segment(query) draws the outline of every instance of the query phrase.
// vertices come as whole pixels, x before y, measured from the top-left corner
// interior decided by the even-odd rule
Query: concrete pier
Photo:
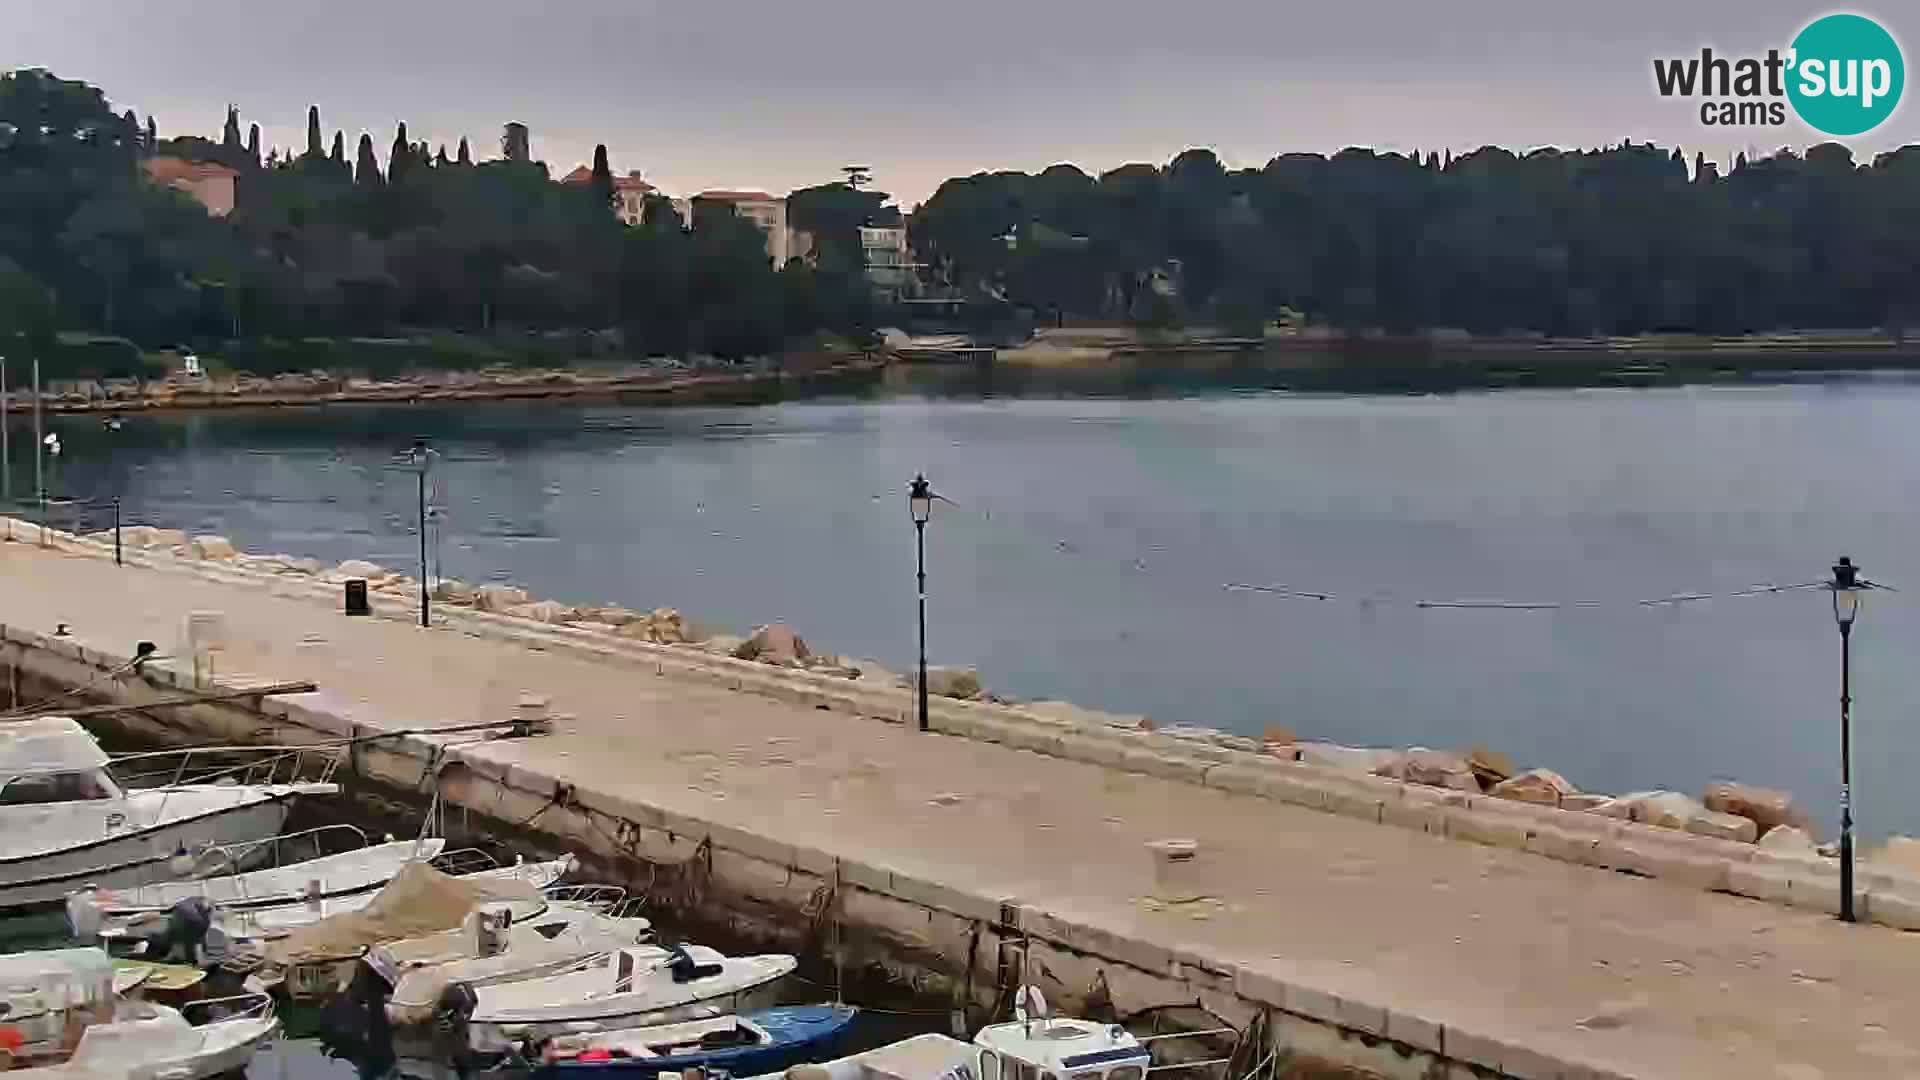
[[[695,905],[751,936],[818,949],[831,922],[848,964],[878,967],[926,995],[983,1008],[1009,983],[1009,956],[1024,947],[1047,995],[1070,1011],[1103,997],[1120,1012],[1197,1001],[1238,1025],[1264,1014],[1287,1077],[1328,1065],[1380,1077],[1920,1077],[1920,938],[1883,925],[1842,926],[1823,913],[1716,892],[1724,881],[1657,880],[1522,850],[1539,829],[1520,826],[1520,843],[1471,842],[1323,804],[1322,810],[1213,783],[1178,760],[1133,750],[1105,765],[968,736],[987,716],[948,710],[934,735],[913,731],[907,694],[840,690],[766,669],[691,661],[666,648],[604,646],[587,635],[515,630],[471,612],[428,630],[406,623],[404,600],[375,595],[376,619],[345,618],[332,591],[207,564],[112,565],[110,549],[61,538],[0,544],[0,613],[8,666],[35,684],[74,687],[74,702],[156,700],[192,687],[232,689],[302,678],[320,684],[319,693],[136,715],[155,734],[217,742],[283,742],[510,718],[526,694],[547,700],[554,734],[505,742],[411,736],[355,753],[352,768],[397,790],[439,791],[449,804],[660,887],[659,902]],[[220,612],[223,647],[207,665],[184,653],[187,615]],[[1193,840],[1175,891],[1199,900],[1166,901],[1149,843]],[[117,672],[143,639],[168,656],[136,675]]]

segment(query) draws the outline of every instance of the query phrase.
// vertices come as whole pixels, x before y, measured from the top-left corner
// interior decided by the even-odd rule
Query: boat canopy
[[[93,736],[75,720],[67,717],[40,717],[0,723],[0,779],[30,774],[89,771],[105,768],[111,760]]]

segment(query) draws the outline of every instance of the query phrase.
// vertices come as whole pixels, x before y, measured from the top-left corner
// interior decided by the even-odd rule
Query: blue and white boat
[[[532,1074],[542,1080],[589,1080],[596,1077],[643,1078],[698,1067],[740,1077],[779,1072],[791,1066],[835,1057],[859,1010],[847,1005],[803,1005],[770,1008],[737,1015],[577,1035],[560,1035],[546,1041]]]

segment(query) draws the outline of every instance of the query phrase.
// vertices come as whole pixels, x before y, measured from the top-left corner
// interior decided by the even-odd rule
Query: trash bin
[[[364,579],[348,579],[344,586],[344,606],[345,614],[351,616],[366,616],[372,614],[368,597],[368,582]]]

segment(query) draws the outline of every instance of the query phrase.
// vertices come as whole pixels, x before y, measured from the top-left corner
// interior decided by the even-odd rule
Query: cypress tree
[[[1696,182],[1706,182],[1707,162],[1703,152],[1697,152],[1694,164],[1694,178]]]
[[[260,128],[257,123],[252,123],[249,129],[247,145],[247,155],[255,169],[261,167]]]
[[[397,184],[401,183],[409,171],[413,163],[413,148],[407,137],[406,123],[402,122],[398,126],[396,137],[390,149],[388,168],[388,178],[390,183]]]
[[[133,109],[129,109],[123,114],[122,121],[124,129],[123,136],[131,147],[136,148],[140,147],[141,131],[137,117]]]
[[[229,105],[227,116],[223,132],[222,145],[226,149],[238,151],[242,149],[242,145],[237,106]]]
[[[342,131],[336,130],[331,146],[330,161],[341,166],[347,166],[344,149],[344,136]]]
[[[435,160],[435,166],[442,168],[447,167],[450,163],[445,145],[443,143],[439,146]]]
[[[319,110],[316,104],[309,107],[307,126],[307,144],[306,157],[317,161],[322,158],[324,152]],[[336,149],[339,145],[338,135],[336,135]]]
[[[359,141],[356,170],[354,177],[355,185],[363,187],[379,187],[383,182],[370,134],[363,133]]]
[[[468,139],[463,135],[458,144],[457,157],[457,163],[461,165],[473,165]]]
[[[151,113],[147,120],[145,144],[146,151],[150,154],[156,153],[158,141],[156,120]]]
[[[595,148],[590,185],[590,189],[596,202],[603,206],[612,207],[614,194],[614,182],[610,167],[607,149],[603,143]]]

